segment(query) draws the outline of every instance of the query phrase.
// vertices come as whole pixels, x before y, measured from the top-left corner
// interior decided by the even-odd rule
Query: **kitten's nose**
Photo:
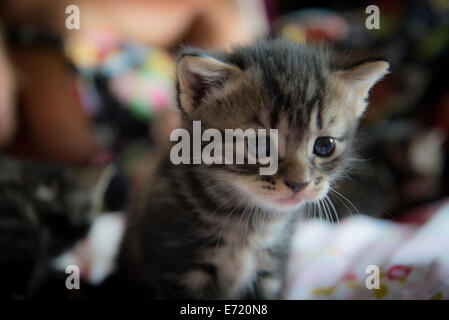
[[[292,191],[296,193],[304,189],[309,183],[309,181],[305,182],[299,182],[289,181],[285,180],[284,182],[286,186],[292,190]]]

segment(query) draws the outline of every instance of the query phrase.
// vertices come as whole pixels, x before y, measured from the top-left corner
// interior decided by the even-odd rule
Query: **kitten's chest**
[[[217,267],[217,280],[220,288],[226,298],[239,298],[246,293],[253,289],[259,274],[266,273],[276,272],[280,265],[279,257],[272,252],[283,245],[283,232],[285,229],[286,220],[282,219],[258,229],[249,230],[245,228],[231,228],[223,232],[223,244],[210,252],[209,258],[211,263]]]

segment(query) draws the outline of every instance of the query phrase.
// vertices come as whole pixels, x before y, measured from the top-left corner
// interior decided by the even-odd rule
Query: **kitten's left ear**
[[[389,73],[389,62],[382,60],[378,60],[365,62],[346,70],[337,72],[338,75],[350,92],[350,96],[353,103],[355,116],[360,117],[366,109],[367,105],[366,99],[368,98],[369,90],[384,76]]]
[[[235,66],[221,61],[216,58],[207,55],[203,53],[192,53],[188,52],[183,54],[178,61],[177,72],[178,95],[179,97],[180,107],[184,112],[189,113],[193,111],[200,103],[203,97],[215,90],[221,88],[225,83],[230,81],[240,75],[242,70]]]

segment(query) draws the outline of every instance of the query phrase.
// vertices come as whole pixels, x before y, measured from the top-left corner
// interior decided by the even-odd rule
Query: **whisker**
[[[338,212],[329,196],[326,195],[326,198],[333,211],[336,218],[337,224],[339,224],[339,219]]]
[[[329,215],[330,219],[332,224],[334,224],[334,221],[333,216],[331,212],[330,208],[327,202],[327,200],[328,199],[324,198],[322,199],[325,206]]]
[[[381,212],[386,214],[392,218],[395,219],[396,217],[389,211],[376,201],[372,200],[372,199],[365,195],[361,192],[357,190],[356,189],[357,194],[362,197],[369,202],[376,206],[377,208],[381,210]]]
[[[346,208],[348,213],[349,213],[352,217],[354,214],[353,210],[349,207],[348,206],[337,194],[335,194],[335,198],[342,204],[343,204],[345,208]]]
[[[322,208],[324,215],[325,213],[326,221],[330,222],[330,218],[327,210],[326,209],[326,208],[322,199],[319,199],[321,208]]]
[[[315,202],[310,203],[312,204],[313,211],[313,215],[315,219],[317,218],[316,215],[316,207]]]
[[[316,204],[318,210],[320,221],[323,221],[323,215],[320,201],[318,199],[318,203],[317,201]]]
[[[343,195],[334,189],[330,187],[329,188],[329,189],[346,201],[349,205],[351,205],[354,210],[355,210],[357,215],[360,215],[360,213],[353,203]]]
[[[316,206],[318,209],[318,210],[320,221],[323,221],[323,215],[321,210],[321,206],[319,205],[320,204],[315,202]]]
[[[217,248],[223,236],[223,232],[226,225],[227,225],[228,221],[233,214],[243,201],[243,199],[241,199],[236,203],[238,204],[234,205],[231,211],[227,216],[223,222],[223,223],[220,229],[219,235],[217,239],[217,243],[216,246]],[[224,206],[222,205],[221,204],[214,212],[214,213],[222,207]],[[234,200],[233,199],[233,198],[229,200],[229,203]]]

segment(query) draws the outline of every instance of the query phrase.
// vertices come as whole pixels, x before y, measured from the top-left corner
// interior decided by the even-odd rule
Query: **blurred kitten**
[[[89,180],[67,169],[53,165],[23,162],[0,154],[0,281],[2,288],[0,295],[6,298],[14,298],[25,299],[50,296],[60,298],[69,293],[64,286],[65,273],[61,276],[49,267],[52,259],[70,247],[86,233],[90,225],[90,215],[92,203],[91,189],[87,187]],[[59,277],[55,292],[44,292],[46,287],[54,286],[52,279]]]

